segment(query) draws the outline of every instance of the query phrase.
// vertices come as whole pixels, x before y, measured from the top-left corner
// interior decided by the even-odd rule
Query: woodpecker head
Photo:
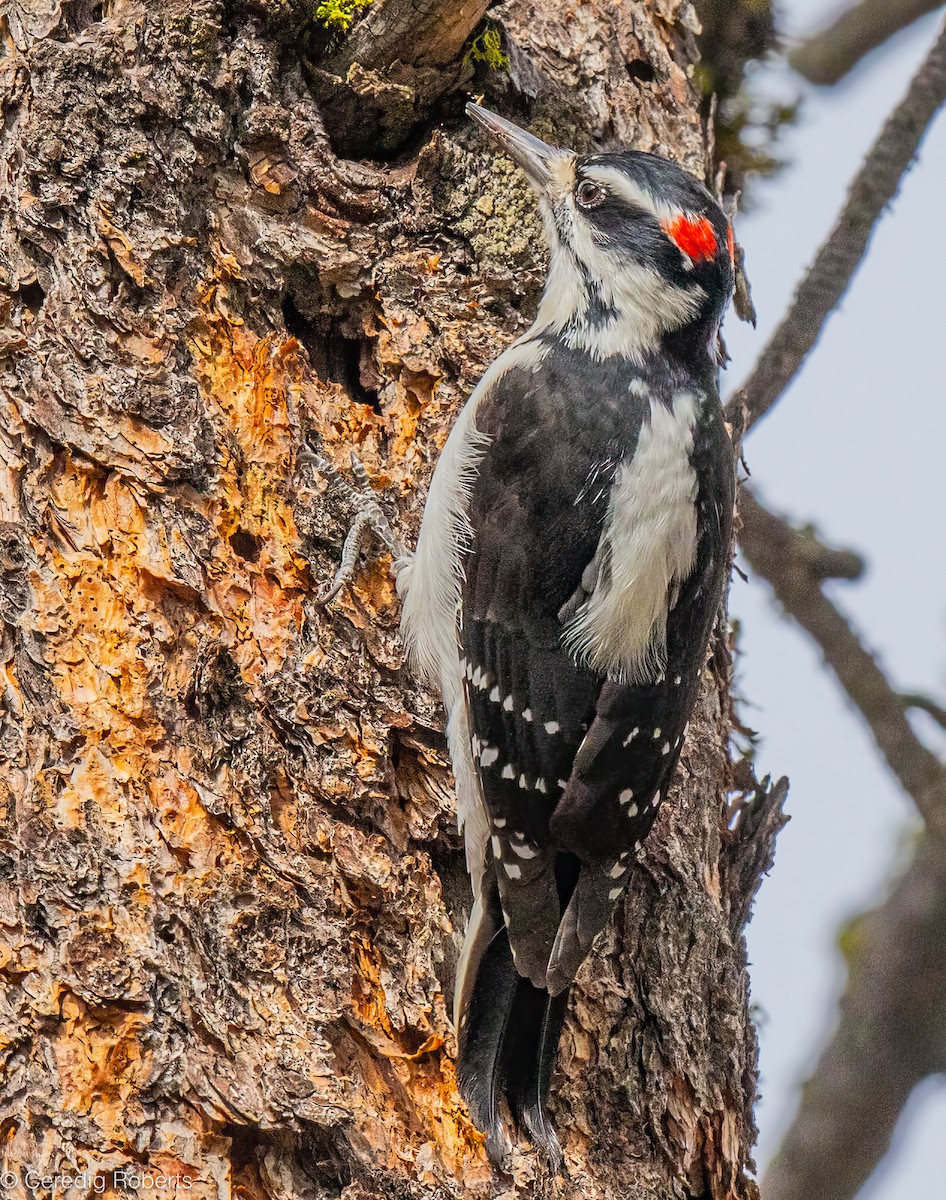
[[[466,112],[495,136],[505,152],[523,169],[538,197],[551,248],[549,277],[536,323],[599,358],[618,354],[639,359],[671,338],[674,343],[716,360],[717,332],[734,287],[734,244],[730,222],[705,186],[681,167],[661,157],[637,151],[582,156],[544,142],[496,114],[470,102]]]

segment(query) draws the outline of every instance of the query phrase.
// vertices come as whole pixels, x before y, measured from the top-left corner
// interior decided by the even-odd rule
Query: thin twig
[[[861,0],[861,2],[842,12],[830,25],[801,44],[788,56],[792,67],[810,81],[822,85],[830,85],[839,81],[870,52],[915,21],[939,7],[943,0]]]
[[[826,571],[827,563],[841,563],[838,553],[820,545],[811,533],[802,533],[767,511],[744,486],[740,491],[741,547],[753,570],[769,581],[783,608],[815,639],[840,683],[865,719],[886,761],[922,815],[931,834],[946,838],[946,767],[918,740],[907,719],[901,697],[893,690],[871,653],[862,645],[845,617],[821,591],[824,580],[838,571]]]
[[[794,377],[817,340],[825,322],[842,297],[862,259],[878,219],[897,192],[901,178],[912,161],[930,121],[946,99],[946,29],[944,25],[928,57],[911,82],[907,94],[888,119],[851,186],[838,221],[797,290],[792,305],[762,353],[753,373],[727,404],[727,420],[746,431],[766,414]]]
[[[900,700],[906,710],[913,709],[925,712],[946,730],[946,708],[924,695],[916,693],[901,693]]]

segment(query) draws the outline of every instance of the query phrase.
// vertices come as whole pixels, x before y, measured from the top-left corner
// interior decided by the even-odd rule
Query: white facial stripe
[[[700,258],[715,255],[718,235],[704,209],[677,208],[668,204],[656,197],[646,188],[618,169],[603,167],[590,167],[585,170],[586,176],[600,183],[626,202],[650,212],[660,223],[669,239],[680,252],[684,267],[687,271],[694,269],[694,260],[678,242],[677,235],[671,228],[678,221],[691,222],[698,227],[709,223],[711,233],[709,250],[696,256]]]
[[[680,211],[659,200],[645,187],[633,180],[623,171],[610,167],[588,166],[584,172],[584,176],[600,184],[615,195],[626,202],[649,211],[662,223],[677,216],[682,215]]]

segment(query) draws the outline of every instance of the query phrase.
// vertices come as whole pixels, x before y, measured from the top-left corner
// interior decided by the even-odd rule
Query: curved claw
[[[355,453],[351,452],[352,470],[357,486],[348,483],[330,460],[306,445],[300,450],[298,458],[327,480],[330,485],[343,494],[355,510],[355,516],[344,542],[339,567],[329,588],[315,598],[318,607],[325,607],[353,580],[360,551],[373,533],[397,562],[405,553],[379,503],[363,465]]]

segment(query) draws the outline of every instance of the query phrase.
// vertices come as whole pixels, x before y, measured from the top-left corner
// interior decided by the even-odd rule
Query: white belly
[[[566,643],[581,661],[620,682],[643,683],[652,681],[665,669],[667,617],[674,588],[687,578],[695,565],[697,534],[697,478],[690,461],[698,402],[692,392],[675,393],[672,409],[652,399],[649,423],[642,428],[634,456],[620,465],[615,474],[611,500],[599,552],[600,574],[592,592],[567,625]]]

